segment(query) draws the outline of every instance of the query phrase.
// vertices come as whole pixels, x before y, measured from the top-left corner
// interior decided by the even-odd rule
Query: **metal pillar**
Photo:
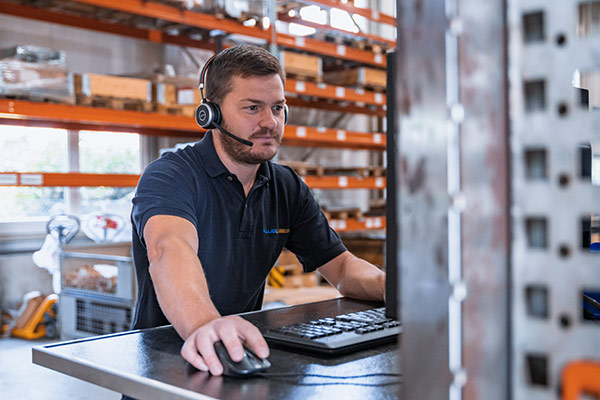
[[[398,2],[398,83],[396,87],[399,145],[398,197],[401,280],[401,318],[404,328],[401,340],[402,348],[403,399],[506,399],[509,387],[508,358],[508,197],[508,164],[504,2],[411,0]]]

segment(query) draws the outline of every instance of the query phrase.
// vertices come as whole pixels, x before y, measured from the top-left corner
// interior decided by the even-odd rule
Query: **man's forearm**
[[[344,274],[337,287],[341,294],[345,296],[359,299],[368,300],[383,301],[385,292],[385,273],[375,266],[362,259],[353,256],[345,260]]]
[[[203,270],[199,260],[191,248],[184,243],[172,243],[160,249],[150,262],[150,272],[160,307],[167,318],[173,325],[181,337],[185,339],[200,326],[220,316],[211,300]]]

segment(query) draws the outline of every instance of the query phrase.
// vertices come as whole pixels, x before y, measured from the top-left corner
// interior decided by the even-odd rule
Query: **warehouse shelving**
[[[193,11],[183,10],[177,7],[164,4],[139,0],[123,0],[116,2],[109,0],[73,0],[77,2],[147,17],[209,30],[218,30],[264,40],[269,43],[290,48],[381,67],[386,67],[386,61],[384,56],[371,51],[352,48],[347,46],[277,32],[273,24],[267,30],[256,26],[245,26],[240,22],[225,18],[218,18],[214,16]],[[68,16],[57,16],[58,12],[50,13],[38,12],[27,15],[31,10],[24,9],[22,5],[11,3],[3,2],[3,12],[30,18],[36,15],[43,20],[54,18],[53,22],[71,25],[68,21]],[[159,31],[129,31],[124,27],[115,29],[116,34],[121,28],[126,36],[137,35],[152,41],[169,40],[176,41],[179,36],[171,35],[164,35]],[[92,18],[86,18],[79,22],[87,25],[87,29],[105,31],[109,26]],[[73,25],[78,21],[74,18]],[[195,47],[201,46],[197,42]]]
[[[116,187],[134,187],[137,185],[140,175],[134,174],[97,174],[73,172],[69,173],[20,172],[0,172],[0,186],[23,186],[52,187],[56,186],[65,187],[99,186]],[[313,189],[380,189],[384,188],[386,183],[385,178],[380,177],[334,176],[309,176],[301,178]]]
[[[295,79],[286,79],[285,90],[292,93],[303,95],[335,100],[369,104],[379,106],[385,105],[386,101],[386,96],[382,93],[359,89],[355,89],[339,86],[297,80]]]
[[[398,20],[393,16],[385,14],[375,10],[357,7],[350,3],[339,0],[301,0],[302,3],[320,5],[329,8],[337,8],[348,12],[349,13],[359,15],[376,22],[387,24],[395,26]]]
[[[156,29],[146,29],[129,26],[112,22],[107,22],[88,17],[73,15],[41,8],[14,3],[9,3],[4,1],[0,1],[0,13],[18,17],[31,19],[84,29],[91,30],[133,38],[151,41],[157,43],[163,43],[210,50],[215,51],[217,45],[211,41],[198,40],[179,35],[171,35]]]
[[[199,128],[192,118],[183,116],[123,110],[117,110],[95,107],[62,104],[42,103],[20,100],[0,99],[0,124],[60,127],[70,129],[80,129],[124,131],[163,136],[188,137],[201,138],[205,131]],[[385,135],[378,133],[362,133],[343,130],[288,125],[285,129],[284,140],[284,145],[301,146],[311,146],[315,145],[342,148],[385,150],[386,140]]]
[[[291,16],[285,13],[278,13],[278,19],[281,21],[303,25],[317,29],[340,34],[348,35],[351,34],[347,31],[329,26],[309,21],[307,21],[295,16]],[[377,43],[381,43],[385,44],[390,47],[394,47],[396,44],[396,42],[385,38],[370,34],[360,32],[358,33],[352,33],[351,35],[356,37],[363,38],[373,41]]]
[[[152,135],[200,138],[204,133],[190,117],[50,103],[39,103],[22,100],[0,99],[0,124],[61,127],[71,129],[112,130]],[[385,68],[386,60],[382,54],[335,43],[277,32],[273,23],[268,29],[244,25],[238,21],[186,10],[170,5],[142,0],[123,0],[119,2],[108,0],[73,0],[73,2],[159,20],[207,30],[217,30],[259,39],[278,46],[362,64]],[[100,20],[87,15],[79,15],[0,0],[0,13],[156,42],[199,48],[216,51],[215,40],[200,40],[155,29]],[[385,94],[371,91],[288,79],[285,87],[289,105],[364,114],[382,118],[385,114]],[[332,129],[290,125],[286,127],[283,144],[294,146],[314,146],[383,151],[386,145],[385,135],[378,133],[363,133]],[[70,187],[95,186],[134,187],[140,175],[63,173],[25,173],[15,172],[0,174],[0,186],[65,186]],[[385,189],[385,177],[327,176],[305,176],[304,180],[312,189]],[[332,226],[339,231],[354,230],[385,229],[385,218],[355,219],[332,220]],[[309,3],[338,8],[384,23],[396,24],[395,18],[370,10],[362,9],[332,0]],[[395,42],[360,33],[361,36],[389,45]]]

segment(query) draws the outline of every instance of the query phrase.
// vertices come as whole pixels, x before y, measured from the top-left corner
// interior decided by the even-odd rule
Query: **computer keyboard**
[[[279,347],[288,347],[293,349],[335,355],[354,351],[385,343],[394,342],[402,330],[400,323],[385,316],[385,307],[381,307],[353,313],[345,314],[272,328],[263,334],[268,342]]]

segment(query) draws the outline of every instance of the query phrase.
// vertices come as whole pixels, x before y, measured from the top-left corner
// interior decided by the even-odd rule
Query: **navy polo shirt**
[[[254,185],[246,198],[242,184],[235,175],[229,172],[218,157],[213,144],[212,133],[208,132],[203,139],[194,145],[172,152],[168,152],[150,164],[141,176],[133,202],[132,216],[133,230],[133,249],[138,285],[138,293],[134,329],[164,325],[169,323],[159,306],[149,272],[149,264],[143,236],[144,227],[149,218],[155,215],[171,215],[185,218],[196,227],[199,242],[198,255],[206,278],[211,299],[221,315],[257,310],[261,307],[266,277],[284,247],[296,254],[306,272],[315,270],[346,250],[338,235],[332,230],[306,184],[288,167],[269,162],[260,165]]]

